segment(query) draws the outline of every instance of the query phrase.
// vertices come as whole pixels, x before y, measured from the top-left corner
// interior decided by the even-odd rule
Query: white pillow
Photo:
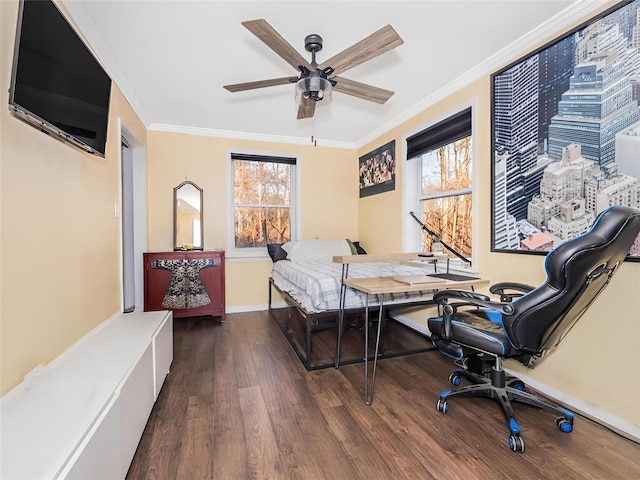
[[[345,255],[351,255],[351,249],[346,239],[306,239],[308,240],[293,241],[283,244],[282,247],[287,253],[287,259],[294,261],[306,261],[323,260],[332,261],[334,256]]]

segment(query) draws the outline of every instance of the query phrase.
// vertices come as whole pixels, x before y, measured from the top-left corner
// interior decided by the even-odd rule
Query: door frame
[[[133,229],[134,243],[134,253],[133,257],[134,267],[134,311],[143,311],[143,253],[148,249],[147,213],[147,183],[146,146],[142,140],[137,138],[123,123],[121,118],[118,118],[118,138],[125,141],[131,150],[132,157],[133,193],[133,207],[134,225]],[[123,220],[123,215],[120,215],[119,229],[120,237],[119,247],[120,267],[120,300],[121,310],[124,311],[124,256],[123,233],[124,229]],[[121,145],[118,151],[119,160],[118,164],[119,192],[119,211],[122,212],[123,199],[122,184],[122,153]]]

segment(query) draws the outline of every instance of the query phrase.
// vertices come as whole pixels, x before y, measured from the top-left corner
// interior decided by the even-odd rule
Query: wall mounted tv
[[[19,11],[9,99],[9,107],[14,115],[44,132],[93,154],[104,157],[105,151],[111,86],[110,78],[54,3],[49,0],[21,0]]]

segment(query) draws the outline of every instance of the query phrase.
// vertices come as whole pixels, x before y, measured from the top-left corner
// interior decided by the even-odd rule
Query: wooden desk
[[[449,256],[443,253],[419,252],[410,252],[408,253],[374,254],[360,255],[342,255],[333,257],[333,262],[342,264],[341,289],[339,307],[335,368],[339,368],[340,360],[341,345],[344,320],[344,306],[346,290],[345,280],[348,278],[349,265],[361,263],[396,263],[411,264],[412,266],[421,267],[431,264],[435,266],[439,260],[449,260]],[[447,273],[448,271],[448,262],[447,264]]]
[[[346,265],[354,263],[377,263],[375,262],[388,263],[401,262],[414,260],[433,261],[441,260],[450,258],[449,256],[443,253],[421,253],[416,252],[412,253],[398,253],[371,255],[351,255],[333,256],[333,263],[339,263]],[[420,256],[422,255],[429,255],[427,256]]]
[[[417,292],[422,291],[435,291],[452,288],[459,289],[471,289],[488,285],[489,281],[478,278],[464,281],[443,280],[438,282],[424,284],[412,285],[397,281],[390,277],[379,277],[377,278],[363,278],[343,279],[344,287],[349,287],[365,293],[365,337],[364,360],[365,373],[364,388],[364,401],[369,406],[373,400],[377,362],[379,351],[384,296],[388,294]],[[369,324],[369,295],[377,295],[379,306],[375,353],[373,359],[373,366],[371,386],[371,391],[369,392],[368,352]]]
[[[488,285],[490,281],[477,278],[466,281],[456,281],[439,279],[439,281],[430,283],[412,285],[400,282],[395,280],[391,277],[377,277],[373,278],[353,278],[344,280],[345,285],[367,294],[375,295],[399,293],[407,293],[425,291],[436,291],[448,288],[467,289]]]

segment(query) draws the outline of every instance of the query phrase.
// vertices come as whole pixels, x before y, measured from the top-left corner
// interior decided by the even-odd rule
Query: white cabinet
[[[121,429],[121,420],[122,398],[116,394],[106,409],[97,421],[68,464],[67,469],[61,473],[60,478],[83,480],[89,479],[96,480],[110,480],[123,478],[122,469],[122,452],[118,444],[122,434]]]
[[[157,399],[161,388],[168,373],[173,359],[173,320],[171,319],[160,328],[157,334],[154,338],[153,346],[154,352],[154,401]]]
[[[116,479],[125,477],[149,416],[173,358],[173,318],[170,311],[123,314],[108,321],[87,335],[57,359],[38,373],[36,378],[22,384],[0,399],[0,433],[2,440],[0,447],[0,478],[23,479],[43,478],[94,479]]]
[[[143,432],[155,401],[154,390],[155,381],[153,359],[153,345],[149,344],[139,361],[125,381],[120,391],[120,396],[122,400],[122,416],[121,420],[122,428],[122,461],[124,469],[121,477],[125,476]],[[170,325],[170,321],[164,325]]]

